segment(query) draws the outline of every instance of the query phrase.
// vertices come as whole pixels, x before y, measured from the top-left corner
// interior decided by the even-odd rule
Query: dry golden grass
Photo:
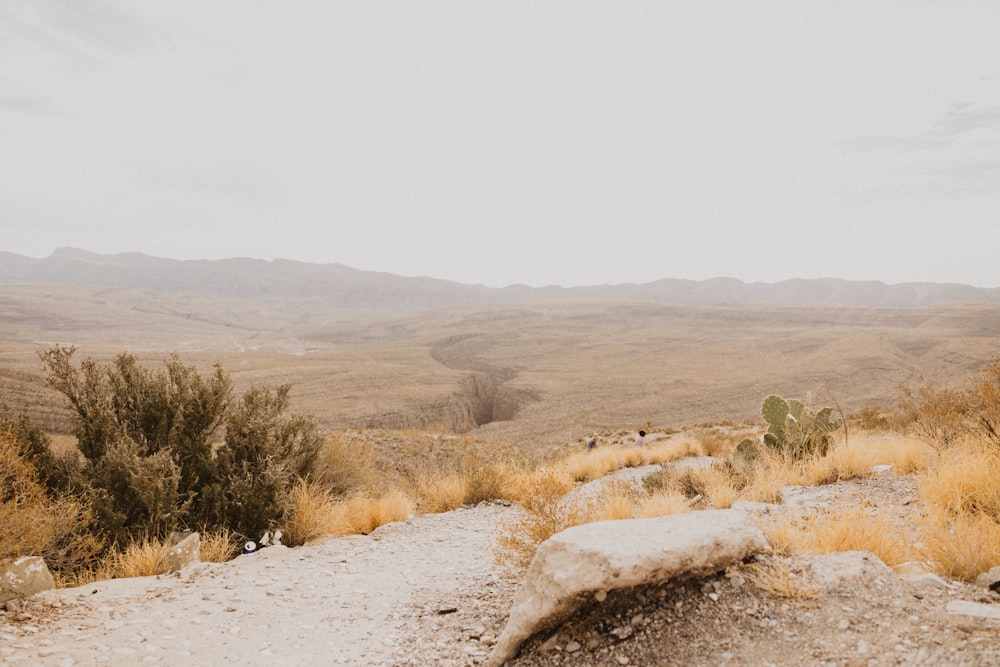
[[[339,495],[361,490],[372,490],[379,487],[385,475],[380,469],[378,458],[371,445],[361,432],[338,431],[327,434],[312,478],[333,493]]]
[[[34,467],[22,453],[20,445],[12,434],[0,428],[0,559],[32,555],[42,556],[57,578],[71,579],[73,571],[91,564],[103,545],[100,539],[89,532],[91,521],[90,511],[85,503],[73,497],[51,498],[41,483]]]
[[[369,534],[380,526],[393,522],[406,520],[412,515],[415,509],[414,501],[407,495],[399,491],[391,491],[379,497],[355,496],[339,504],[336,534]]]
[[[675,491],[665,491],[661,492],[648,494],[638,502],[635,511],[635,516],[639,517],[648,518],[682,513],[692,510],[689,501],[683,494]]]
[[[589,522],[592,518],[589,509],[572,504],[560,504],[556,498],[547,501],[534,503],[533,509],[523,511],[514,517],[503,521],[499,527],[494,555],[496,562],[507,570],[508,574],[514,575],[529,565],[539,545],[557,533],[574,526]]]
[[[990,445],[969,439],[960,446],[942,452],[939,461],[920,478],[921,497],[928,505],[939,508],[951,516],[958,516],[982,514],[1000,522],[1000,450]]]
[[[773,558],[766,561],[754,563],[747,566],[742,571],[753,586],[770,596],[793,600],[809,600],[819,598],[819,588],[809,579],[805,573],[797,570],[786,560]]]
[[[233,559],[240,553],[239,542],[236,535],[227,529],[217,531],[202,532],[200,536],[200,561],[205,562],[226,562]]]
[[[708,426],[704,426],[694,429],[693,436],[699,447],[702,455],[717,457],[723,457],[728,455],[745,435],[742,431],[736,431],[728,427]]]
[[[879,511],[863,505],[831,509],[800,519],[785,518],[771,522],[763,528],[769,542],[776,553],[785,554],[800,552],[825,553],[859,550],[873,553],[890,566],[911,560],[915,557],[902,530]]]
[[[294,509],[282,529],[282,543],[291,547],[302,545],[319,538],[335,534],[340,526],[339,517],[340,505],[332,491],[315,482],[299,480],[289,496]]]
[[[122,548],[114,547],[104,555],[94,573],[94,579],[99,580],[148,576],[167,573],[167,560],[162,541],[156,538],[135,540]]]
[[[456,472],[452,472],[442,476],[422,477],[417,481],[417,492],[420,508],[426,513],[436,513],[449,511],[461,506],[465,503],[470,491],[470,479]]]
[[[563,468],[556,466],[540,468],[534,470],[511,474],[508,480],[508,486],[506,498],[519,503],[529,510],[537,504],[556,500],[575,487],[572,475]]]
[[[922,528],[926,559],[932,563],[939,574],[970,581],[1000,561],[1000,483],[1000,451],[988,441],[965,438],[942,451],[937,461],[920,476],[920,495],[931,511]]]
[[[935,570],[939,575],[971,582],[975,581],[979,574],[1000,563],[1000,523],[983,514],[963,514],[956,516],[949,516],[938,510],[927,518],[923,527],[923,552],[927,561],[933,564]]]
[[[590,509],[588,517],[588,522],[611,520],[631,519],[635,517],[638,504],[645,494],[638,491],[629,485],[620,483],[613,483],[600,493]]]

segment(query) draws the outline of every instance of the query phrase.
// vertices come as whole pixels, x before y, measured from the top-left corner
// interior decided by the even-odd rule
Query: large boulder
[[[509,619],[487,663],[492,667],[498,667],[516,655],[524,641],[536,633],[557,624],[590,600],[603,600],[608,591],[664,582],[669,580],[713,572],[768,550],[768,545],[760,529],[747,514],[738,510],[708,510],[654,518],[600,522],[573,527],[552,537],[541,545],[530,565],[521,588],[515,597]]]
[[[42,591],[55,588],[55,582],[43,559],[35,556],[0,560],[0,605],[14,599],[24,599]]]

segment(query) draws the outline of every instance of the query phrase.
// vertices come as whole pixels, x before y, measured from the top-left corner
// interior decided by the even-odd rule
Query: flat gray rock
[[[971,616],[979,618],[1000,620],[1000,605],[979,603],[963,600],[955,600],[947,604],[947,611],[950,613]]]
[[[516,655],[524,641],[536,633],[556,624],[591,599],[602,600],[609,590],[661,583],[672,579],[717,571],[768,549],[766,539],[747,512],[732,509],[700,511],[654,518],[599,522],[574,527],[555,535],[540,546],[526,574],[521,588],[515,597],[508,621],[487,663],[497,667]]]

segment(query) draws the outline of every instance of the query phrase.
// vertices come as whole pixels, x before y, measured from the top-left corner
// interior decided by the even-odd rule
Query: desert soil
[[[502,504],[484,504],[383,526],[370,535],[338,538],[299,548],[270,547],[223,564],[195,564],[178,574],[102,582],[40,594],[13,610],[0,613],[0,665],[481,665],[501,632],[517,586],[493,561],[492,547],[499,525],[519,510]],[[871,556],[841,555],[765,560],[816,596],[785,598],[753,578],[759,564],[744,564],[711,576],[615,593],[527,643],[512,667],[634,665],[1000,665],[1000,621],[948,612],[947,605],[959,600],[990,604],[1000,611],[1000,597],[984,588],[948,581],[919,581],[898,576]],[[864,499],[905,523],[921,512],[913,479],[889,474],[805,491],[798,504],[779,511],[809,512],[824,504]],[[637,478],[637,471],[622,471],[621,476]],[[834,585],[820,585],[825,572]]]

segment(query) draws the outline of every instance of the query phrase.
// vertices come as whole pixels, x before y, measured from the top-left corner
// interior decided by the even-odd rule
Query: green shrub
[[[67,397],[74,413],[74,428],[82,458],[63,475],[65,489],[82,493],[93,504],[99,530],[116,543],[136,536],[163,537],[176,528],[229,529],[242,536],[254,539],[283,518],[289,508],[288,495],[296,478],[308,476],[316,462],[321,442],[315,423],[308,417],[285,415],[290,387],[268,388],[254,385],[239,398],[233,398],[232,382],[218,364],[207,378],[172,354],[161,371],[141,367],[134,356],[124,353],[105,366],[87,358],[76,367],[71,360],[76,348],[57,346],[40,351],[49,384]]]

